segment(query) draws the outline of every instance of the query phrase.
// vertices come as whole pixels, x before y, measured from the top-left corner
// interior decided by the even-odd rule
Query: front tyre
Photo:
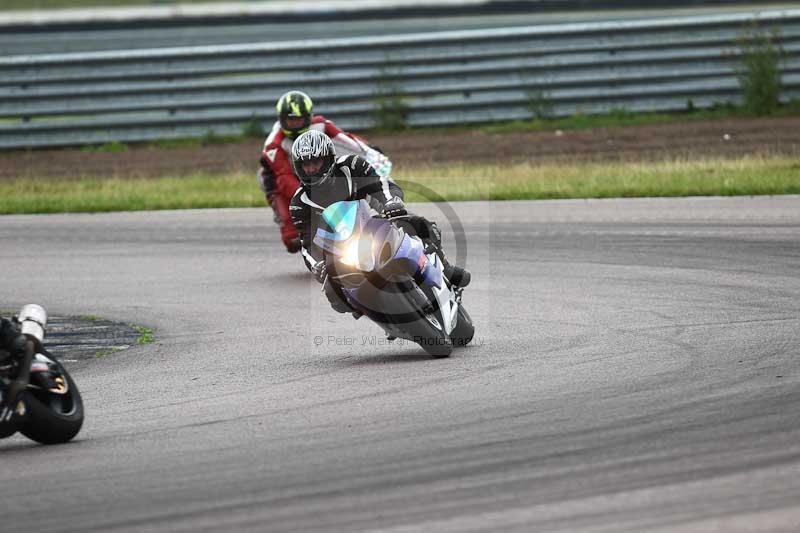
[[[69,374],[61,367],[60,371],[68,384],[68,391],[64,394],[57,394],[44,390],[26,390],[25,395],[25,404],[27,412],[24,419],[19,425],[19,431],[29,438],[42,444],[58,444],[67,442],[76,436],[80,430],[84,419],[84,412],[81,395],[76,385]]]
[[[451,356],[453,345],[450,339],[447,335],[437,335],[418,340],[418,343],[425,352],[435,358],[445,358]]]
[[[415,341],[423,348],[423,350],[434,358],[445,358],[450,356],[452,352],[453,346],[450,336],[445,333],[441,330],[437,320],[430,315],[422,312],[424,319],[424,324],[429,332]]]
[[[474,326],[470,316],[463,305],[459,304],[457,320],[456,325],[451,332],[450,337],[454,347],[463,347],[470,343],[474,336]]]

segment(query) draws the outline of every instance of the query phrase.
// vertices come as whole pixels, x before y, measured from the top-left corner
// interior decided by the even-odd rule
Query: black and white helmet
[[[331,175],[336,157],[333,142],[326,134],[316,130],[310,130],[297,137],[292,146],[291,153],[293,167],[296,174],[305,186],[317,186]]]

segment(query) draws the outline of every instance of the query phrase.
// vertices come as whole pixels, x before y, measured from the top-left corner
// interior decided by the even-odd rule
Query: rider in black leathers
[[[11,356],[17,356],[23,352],[27,338],[25,335],[21,334],[18,327],[10,321],[0,317],[0,351],[5,351]]]
[[[22,334],[17,324],[4,318],[0,317],[0,365],[6,363],[12,358],[20,358],[24,353],[28,337]],[[10,421],[14,413],[13,406],[16,402],[14,397],[9,401],[5,398],[0,397],[0,423],[6,422]]]
[[[324,291],[334,309],[340,313],[353,312],[357,319],[360,314],[346,302],[337,283],[331,283],[327,275],[322,252],[313,242],[314,234],[321,221],[321,213],[328,206],[338,201],[368,199],[373,207],[381,214],[390,218],[407,214],[403,199],[403,190],[392,181],[380,177],[364,159],[356,155],[349,155],[337,159],[332,141],[322,132],[311,130],[298,137],[292,148],[292,162],[295,172],[301,181],[301,186],[294,195],[290,203],[290,211],[293,222],[299,233],[302,254],[307,266],[319,282],[324,284]],[[459,287],[466,287],[470,280],[469,272],[446,261],[441,246],[441,235],[436,224],[420,216],[408,216],[406,220],[431,251],[437,253],[442,260],[445,275],[452,284]]]

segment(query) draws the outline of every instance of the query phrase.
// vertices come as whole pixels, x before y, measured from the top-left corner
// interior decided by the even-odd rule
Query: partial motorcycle
[[[417,343],[432,357],[448,357],[454,348],[467,345],[474,337],[474,327],[470,316],[462,303],[462,288],[452,286],[444,275],[442,261],[434,250],[427,250],[424,242],[414,234],[409,224],[403,224],[404,216],[387,219],[376,215],[367,200],[337,201],[322,212],[323,227],[317,229],[313,242],[323,250],[327,271],[333,282],[338,283],[351,306],[383,328],[389,338],[403,338]]]
[[[354,139],[361,145],[364,151],[364,158],[375,170],[378,175],[385,178],[390,178],[393,164],[385,154],[361,141],[359,138]]]
[[[83,402],[78,388],[64,366],[42,346],[48,316],[41,306],[30,304],[22,308],[15,320],[20,332],[28,338],[22,357],[0,350],[0,438],[10,437],[18,431],[32,440],[44,444],[59,444],[73,439],[80,431],[84,418]]]

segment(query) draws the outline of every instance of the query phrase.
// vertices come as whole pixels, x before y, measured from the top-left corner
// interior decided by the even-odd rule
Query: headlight
[[[358,239],[352,239],[345,245],[343,253],[339,256],[339,260],[344,264],[353,267],[357,267],[359,258],[359,243]]]
[[[375,268],[373,254],[373,240],[371,236],[362,234],[358,237],[351,238],[348,242],[342,244],[340,250],[337,254],[339,262],[343,264],[366,272],[371,271]]]

